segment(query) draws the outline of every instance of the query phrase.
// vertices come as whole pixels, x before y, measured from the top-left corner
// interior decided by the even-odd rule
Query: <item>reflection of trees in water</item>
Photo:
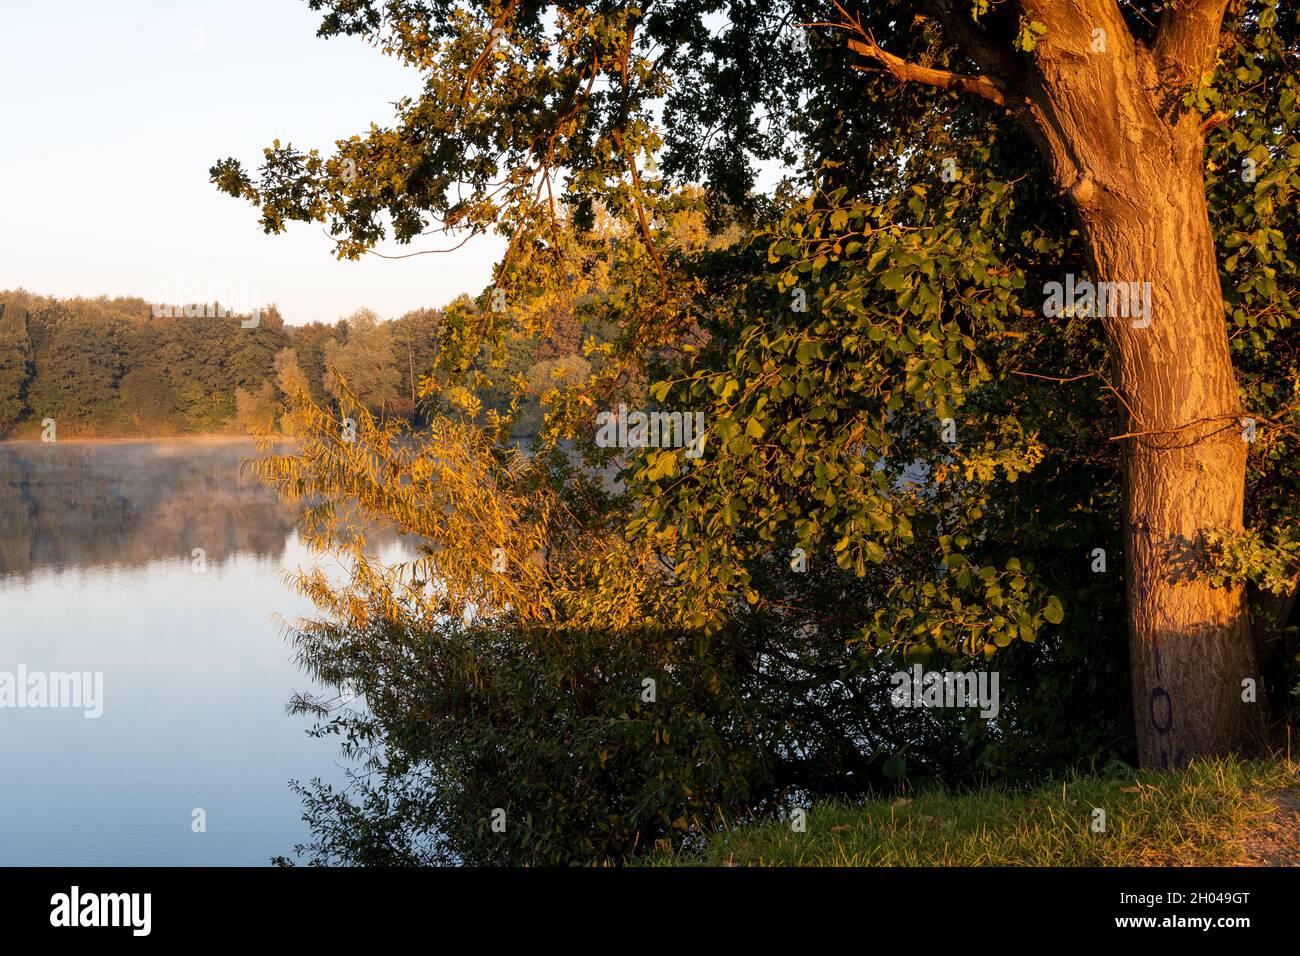
[[[297,511],[248,474],[241,474],[241,462],[259,455],[256,443],[247,440],[197,443],[153,442],[110,444],[0,444],[0,575],[23,573],[40,566],[136,565],[159,559],[174,558],[189,561],[194,548],[203,548],[210,566],[243,551],[276,558],[282,554]]]

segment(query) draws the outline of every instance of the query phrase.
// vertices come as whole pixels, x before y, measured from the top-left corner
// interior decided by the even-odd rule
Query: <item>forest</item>
[[[420,377],[434,366],[444,316],[472,307],[467,297],[442,308],[416,309],[388,322],[366,308],[335,322],[288,323],[272,305],[255,316],[230,314],[217,303],[173,310],[135,297],[58,299],[16,290],[0,291],[0,439],[39,438],[44,419],[55,420],[58,438],[154,437],[227,433],[255,435],[282,431],[288,383],[298,381],[315,402],[328,405],[342,394],[343,383],[361,403],[378,415],[423,422],[429,406],[419,398]],[[557,377],[574,376],[587,367],[579,352],[584,336],[599,330],[584,329],[570,318],[542,340],[518,338],[509,342],[480,389],[487,409],[509,404],[515,381],[522,382],[519,436],[536,434],[541,422],[540,397]]]

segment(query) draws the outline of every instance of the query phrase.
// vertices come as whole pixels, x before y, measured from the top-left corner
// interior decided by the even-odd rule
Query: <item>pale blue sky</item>
[[[209,166],[229,155],[255,166],[273,138],[329,153],[335,139],[392,119],[392,102],[419,89],[418,77],[355,38],[317,39],[317,17],[299,0],[0,0],[0,286],[59,296],[138,295],[153,301],[161,289],[196,287],[231,292],[223,300],[278,304],[288,322],[334,321],[365,305],[389,319],[415,307],[442,305],[461,292],[479,292],[504,244],[496,237],[478,238],[457,252],[393,262],[370,256],[360,263],[336,262],[319,224],[293,224],[284,236],[263,236],[253,206],[220,194],[207,182]]]

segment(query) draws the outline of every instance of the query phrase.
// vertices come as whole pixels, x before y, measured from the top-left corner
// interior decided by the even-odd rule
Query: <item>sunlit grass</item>
[[[652,865],[964,866],[1150,866],[1229,865],[1246,862],[1239,838],[1265,821],[1272,809],[1264,794],[1275,789],[1300,787],[1300,768],[1285,761],[1200,761],[1184,772],[1139,772],[1107,777],[1082,777],[1027,791],[987,789],[958,796],[938,790],[861,804],[821,803],[807,811],[806,832],[794,832],[788,819],[731,827],[713,834],[702,846],[673,855],[661,852],[647,860]],[[1094,808],[1105,811],[1105,832],[1093,832]]]

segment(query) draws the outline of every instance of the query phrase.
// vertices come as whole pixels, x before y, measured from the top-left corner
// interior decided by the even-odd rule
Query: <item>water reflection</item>
[[[168,556],[188,559],[194,548],[204,548],[207,560],[218,563],[239,552],[278,558],[293,527],[295,512],[264,485],[241,470],[241,462],[258,454],[255,443],[245,440],[206,440],[187,442],[72,443],[58,444],[27,443],[0,445],[0,576],[28,573],[36,568],[135,566]]]
[[[284,571],[323,562],[301,545],[294,530],[294,511],[239,467],[258,450],[248,441],[0,445],[0,671],[103,672],[103,717],[87,721],[79,710],[0,708],[0,865],[262,864],[306,837],[299,801],[285,786],[290,778],[340,780],[336,742],[306,736],[307,721],[287,717],[283,707],[293,692],[318,690],[297,668],[274,620],[312,614],[310,604],[283,584]],[[391,536],[375,542],[383,560],[400,560],[410,552]],[[206,570],[197,574],[190,553],[200,547],[206,551]],[[194,832],[196,809],[205,811],[206,832]]]

